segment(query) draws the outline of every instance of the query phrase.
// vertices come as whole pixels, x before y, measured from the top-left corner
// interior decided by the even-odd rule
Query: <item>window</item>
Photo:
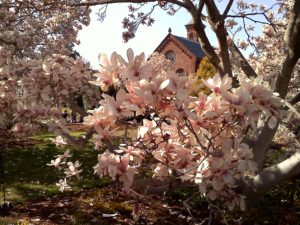
[[[175,62],[176,58],[176,57],[175,53],[171,50],[170,50],[166,52],[165,57],[173,63]]]
[[[186,74],[185,70],[182,68],[178,68],[180,69],[176,70],[176,74],[179,76],[185,76]]]

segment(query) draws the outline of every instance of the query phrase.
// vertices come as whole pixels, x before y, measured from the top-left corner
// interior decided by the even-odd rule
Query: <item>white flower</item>
[[[67,162],[68,168],[65,169],[65,172],[64,172],[67,177],[76,176],[79,180],[80,176],[79,178],[79,173],[83,172],[81,171],[83,170],[78,170],[81,165],[79,162],[80,161],[77,161],[73,164],[72,162],[68,162],[68,164]]]
[[[63,191],[67,190],[71,190],[71,187],[67,184],[66,177],[64,180],[62,179],[59,180],[59,183],[55,183],[57,184],[55,185],[59,187],[59,191],[63,192]]]
[[[60,156],[55,159],[56,160],[51,160],[51,163],[46,165],[50,166],[53,166],[57,168],[59,168],[61,164],[64,164],[64,162],[63,162],[61,157]]]

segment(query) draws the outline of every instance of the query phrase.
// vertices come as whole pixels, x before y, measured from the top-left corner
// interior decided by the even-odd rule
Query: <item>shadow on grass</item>
[[[85,179],[79,180],[75,180],[70,183],[74,186],[74,190],[87,189],[102,186],[108,182],[107,180],[103,180],[93,174],[93,167],[97,162],[97,156],[98,152],[94,150],[90,143],[85,149],[75,152],[71,146],[67,146],[64,148],[58,148],[48,139],[54,136],[50,134],[42,134],[32,138],[33,143],[22,147],[18,146],[7,148],[3,154],[5,175],[6,191],[6,196],[7,200],[16,203],[22,202],[39,197],[50,196],[59,192],[55,184],[59,179],[63,177],[63,171],[59,171],[54,168],[46,165],[56,156],[68,150],[73,154],[72,161],[79,160],[82,164],[81,169],[83,169],[81,176]]]

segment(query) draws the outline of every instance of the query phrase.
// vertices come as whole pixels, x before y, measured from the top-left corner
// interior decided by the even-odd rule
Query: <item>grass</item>
[[[46,133],[32,137],[31,140],[35,144],[28,144],[24,146],[19,146],[11,147],[5,150],[3,156],[4,161],[6,196],[7,201],[14,203],[22,202],[39,197],[45,197],[57,194],[59,193],[58,189],[55,184],[59,179],[63,177],[63,171],[58,171],[52,167],[45,165],[48,163],[58,155],[69,149],[73,154],[72,161],[79,160],[82,164],[83,171],[81,175],[84,179],[72,182],[75,191],[77,190],[103,186],[108,183],[108,181],[100,178],[93,174],[93,167],[97,162],[97,155],[99,152],[95,151],[91,143],[89,143],[87,147],[79,151],[74,151],[70,145],[63,148],[56,147],[48,138],[55,137],[51,134]],[[79,136],[82,132],[75,132],[74,135]],[[2,201],[2,195],[0,198]]]
[[[73,154],[72,161],[79,160],[82,164],[82,180],[75,180],[72,184],[74,191],[106,186],[111,181],[107,179],[101,179],[93,174],[93,167],[97,162],[97,155],[99,152],[93,149],[92,143],[89,143],[87,147],[79,151],[74,151],[71,146],[66,146],[64,149],[56,147],[48,138],[55,137],[51,134],[45,133],[32,137],[28,143],[22,146],[18,145],[6,149],[3,155],[5,163],[6,196],[7,200],[15,204],[42,197],[46,198],[60,193],[55,184],[61,176],[63,171],[58,171],[53,168],[46,165],[58,155],[69,149]],[[217,217],[221,222],[224,218],[228,221],[244,221],[241,223],[245,225],[252,224],[300,224],[300,180],[298,176],[298,179],[284,182],[283,184],[267,192],[258,202],[255,206],[242,213],[238,211],[225,214]],[[73,217],[74,222],[71,224],[85,224],[85,222],[97,217],[100,222],[101,213],[111,213],[118,212],[126,217],[130,217],[132,205],[110,193],[111,188],[104,188],[85,193],[83,197],[78,197],[74,204],[76,206],[74,211],[70,212]],[[198,191],[198,189],[186,187],[182,187],[173,190],[167,194],[167,201],[169,205],[179,206],[179,202],[183,201]],[[207,201],[199,195],[194,195],[191,200],[190,205],[194,211],[194,215],[198,218],[204,218],[209,216],[208,205]],[[26,218],[22,222],[17,218],[0,218],[0,224],[30,225],[30,218]],[[152,173],[146,169],[140,171],[140,175],[146,177],[151,177]],[[83,133],[76,131],[72,134],[78,136]],[[155,203],[162,204],[161,200],[155,200]],[[104,221],[98,224],[112,224]],[[0,189],[0,202],[1,204],[2,193]],[[91,213],[92,206],[95,210]],[[135,133],[133,129],[129,132]],[[93,206],[89,205],[93,202]]]

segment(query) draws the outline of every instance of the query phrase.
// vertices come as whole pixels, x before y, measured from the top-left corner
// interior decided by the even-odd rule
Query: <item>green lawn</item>
[[[79,160],[82,164],[82,180],[75,180],[72,184],[74,191],[102,187],[109,184],[110,180],[106,179],[102,179],[93,174],[93,167],[97,162],[97,152],[90,142],[85,149],[78,151],[74,151],[72,147],[68,146],[64,149],[56,147],[49,139],[54,136],[50,134],[41,134],[31,138],[32,141],[24,145],[20,144],[5,150],[4,154],[5,168],[6,190],[7,200],[15,204],[40,197],[48,197],[60,193],[55,184],[62,176],[63,171],[58,171],[47,165],[56,155],[61,154],[68,149],[73,153],[72,161]],[[253,207],[249,207],[246,211],[242,213],[238,211],[223,213],[215,212],[217,224],[227,224],[223,221],[228,221],[239,220],[243,225],[254,224],[300,224],[300,180],[298,175],[298,179],[293,179],[285,182],[281,185],[267,192]],[[94,189],[87,192],[82,192],[85,197],[78,197],[73,201],[76,206],[74,210],[69,212],[74,218],[74,223],[67,224],[84,224],[84,222],[97,218],[101,218],[101,213],[123,212],[126,217],[131,218],[130,214],[132,207],[126,199],[122,199],[110,188]],[[197,191],[197,188],[187,188],[183,187],[170,191],[164,198],[152,198],[153,202],[161,205],[166,204],[176,207],[182,207],[184,213],[185,207],[181,203]],[[209,214],[207,201],[199,195],[195,195],[191,200],[190,205],[195,217],[200,219],[205,217]],[[31,223],[19,223],[19,217],[0,217],[0,224],[28,225]],[[147,216],[151,216],[154,212],[159,213],[162,209],[154,209]],[[140,170],[143,175],[148,176],[148,170]],[[171,218],[174,216],[165,211],[166,218]],[[2,193],[0,189],[0,202],[2,202]],[[72,135],[79,135],[83,133],[77,132]],[[97,224],[115,224],[107,222]],[[90,202],[94,202],[92,207]]]
[[[48,163],[57,155],[61,154],[68,149],[73,154],[72,161],[79,160],[82,164],[83,173],[81,173],[82,179],[78,180],[74,179],[74,182],[72,182],[73,190],[77,190],[103,186],[103,185],[109,181],[100,178],[93,174],[93,167],[97,162],[97,154],[100,153],[95,150],[90,142],[85,149],[79,151],[74,149],[70,146],[63,148],[58,148],[48,139],[55,136],[48,134],[41,134],[30,138],[37,143],[20,146],[11,147],[5,150],[3,155],[4,159],[4,164],[6,187],[6,199],[11,202],[16,203],[43,196],[50,196],[59,193],[58,189],[55,184],[59,179],[63,177],[63,171],[59,171],[52,167],[45,165]],[[75,135],[80,135],[80,132],[76,132]],[[2,199],[2,193],[0,192],[0,199]]]

